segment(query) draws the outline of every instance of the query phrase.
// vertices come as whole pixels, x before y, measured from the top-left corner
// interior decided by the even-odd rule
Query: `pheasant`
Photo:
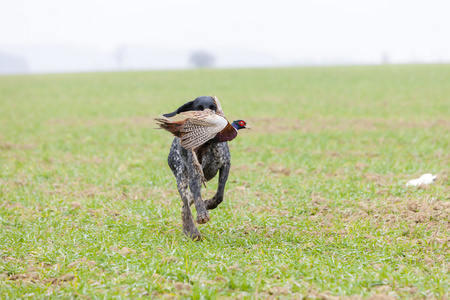
[[[203,184],[206,182],[201,165],[198,158],[199,154],[201,155],[203,146],[209,143],[214,143],[227,142],[233,140],[237,135],[239,129],[250,128],[243,119],[234,121],[230,124],[226,118],[218,98],[214,97],[214,102],[217,107],[216,112],[208,108],[200,111],[186,111],[178,113],[187,119],[179,121],[174,121],[164,116],[159,117],[154,119],[160,128],[170,132],[175,136],[179,138],[181,146],[188,150],[192,151],[195,166],[201,175]]]

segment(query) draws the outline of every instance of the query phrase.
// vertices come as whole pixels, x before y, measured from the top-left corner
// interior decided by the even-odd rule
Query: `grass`
[[[193,298],[312,298],[392,296],[401,298],[448,297],[450,286],[450,196],[450,102],[450,65],[407,65],[238,70],[209,70],[16,76],[0,76],[0,295],[4,298]],[[224,204],[210,212],[211,222],[198,227],[205,237],[202,242],[192,242],[183,236],[181,228],[181,202],[166,159],[172,138],[167,133],[155,130],[150,117],[172,111],[184,102],[209,92],[219,97],[229,120],[245,119],[253,130],[243,131],[230,144],[233,166],[227,186]],[[405,188],[406,182],[425,173],[438,174],[437,183],[426,187]],[[203,193],[205,199],[213,195],[217,185],[214,179]]]

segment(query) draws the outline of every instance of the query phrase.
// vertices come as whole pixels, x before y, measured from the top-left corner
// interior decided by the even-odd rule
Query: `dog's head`
[[[198,97],[194,100],[186,103],[180,107],[175,111],[171,113],[164,114],[165,117],[172,117],[182,112],[189,111],[201,111],[208,108],[214,111],[217,111],[217,106],[214,100],[211,96],[201,96],[199,97]]]

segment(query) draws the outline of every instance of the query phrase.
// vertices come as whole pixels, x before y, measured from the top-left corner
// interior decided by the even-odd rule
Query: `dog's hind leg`
[[[223,201],[224,197],[225,186],[227,181],[231,165],[230,163],[226,163],[219,171],[219,178],[217,191],[216,193],[212,199],[205,200],[205,204],[208,211],[214,209]]]

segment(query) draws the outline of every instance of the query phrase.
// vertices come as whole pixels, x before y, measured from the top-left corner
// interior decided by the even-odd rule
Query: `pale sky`
[[[74,1],[56,0],[0,0],[0,46],[58,44],[89,48],[104,51],[112,51],[122,45],[138,45],[170,49],[194,49],[239,48],[267,53],[282,59],[299,60],[306,58],[339,58],[366,61],[379,61],[384,52],[394,62],[407,62],[413,60],[425,62],[443,61],[450,62],[450,0],[417,1],[413,0],[380,0],[372,1],[356,0],[274,1],[268,0],[246,1],[183,0],[163,1],[139,0],[78,0]]]

